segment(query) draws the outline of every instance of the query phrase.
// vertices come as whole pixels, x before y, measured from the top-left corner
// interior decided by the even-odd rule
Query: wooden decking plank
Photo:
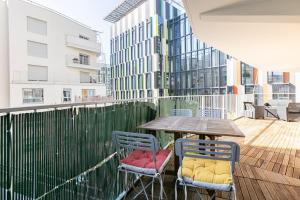
[[[234,179],[236,190],[236,195],[238,200],[243,200],[244,199],[242,193],[241,187],[240,186],[239,179],[236,177],[234,177]]]
[[[274,200],[276,199],[278,200],[283,199],[279,192],[277,192],[273,184],[275,183],[265,182],[264,181],[265,185],[270,193],[270,194]]]
[[[273,168],[272,169],[273,172],[279,173],[280,168],[280,164],[279,163],[275,163]]]
[[[244,178],[245,183],[247,187],[249,194],[250,195],[252,200],[259,200],[259,198],[257,196],[253,186],[249,178]]]
[[[251,200],[250,195],[248,191],[247,186],[245,182],[244,178],[240,177],[237,179],[239,180],[240,188],[242,192],[242,194],[245,200],[250,200],[250,198]]]
[[[260,200],[264,200],[265,198],[265,196],[264,196],[262,191],[257,181],[253,179],[250,179],[252,185],[256,194],[257,198]]]
[[[287,166],[285,165],[281,165],[279,171],[280,174],[285,175],[286,175],[287,170]]]
[[[291,199],[295,199],[295,196],[290,192],[288,188],[290,186],[285,185],[277,184],[278,188],[278,192],[279,191],[285,195],[286,199],[293,200]]]
[[[267,200],[273,200],[272,196],[271,196],[269,191],[265,185],[266,184],[262,181],[259,180],[257,181],[265,198]]]
[[[287,168],[286,175],[292,177],[293,176],[294,168],[289,166]]]
[[[298,200],[299,200],[300,194],[299,188],[292,186],[287,186],[286,188],[290,194],[294,197],[296,197],[293,199]]]

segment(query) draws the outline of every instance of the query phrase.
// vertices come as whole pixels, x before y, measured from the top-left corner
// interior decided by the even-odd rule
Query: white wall
[[[295,73],[295,79],[296,93],[296,102],[300,103],[300,73]]]
[[[0,107],[7,107],[9,104],[9,70],[8,49],[8,33],[7,12],[7,6],[5,1],[0,1],[0,52],[0,89],[1,93],[0,98]]]
[[[72,101],[75,101],[75,97],[82,97],[82,89],[94,89],[96,94],[100,96],[106,96],[106,89],[105,85],[99,85],[101,86],[96,85],[92,86],[88,84],[84,85],[84,84],[73,85],[63,84],[65,85],[59,84],[55,84],[51,85],[47,84],[35,84],[30,85],[26,84],[12,84],[11,86],[11,90],[14,91],[14,98],[12,98],[10,103],[12,107],[23,106],[27,106],[38,105],[36,104],[20,104],[20,100],[24,99],[23,98],[22,89],[25,88],[43,88],[44,90],[44,103],[42,104],[61,104],[63,99],[63,88],[70,89],[72,90]]]

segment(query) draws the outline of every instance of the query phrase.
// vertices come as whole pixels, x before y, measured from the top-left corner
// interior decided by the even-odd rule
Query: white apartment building
[[[96,58],[100,55],[100,43],[97,42],[97,32],[86,26],[55,11],[33,3],[21,0],[1,0],[0,5],[0,107],[31,106],[29,105],[52,104],[80,101],[91,101],[96,100],[102,96],[105,96],[106,90],[105,84],[100,84],[98,75],[99,65]]]

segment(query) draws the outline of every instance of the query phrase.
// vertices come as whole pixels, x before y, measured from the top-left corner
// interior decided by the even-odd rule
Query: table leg
[[[214,190],[207,190],[208,193],[211,198],[213,195],[215,195],[216,191]],[[211,140],[215,140],[215,136],[209,136],[210,141]],[[215,196],[212,198],[210,199],[214,200],[217,198]],[[215,154],[211,154],[211,156],[215,156]],[[216,150],[210,150],[214,152]],[[213,143],[212,146],[215,146]]]
[[[152,130],[149,130],[149,133],[154,136],[157,137],[157,135],[156,131]]]
[[[198,135],[199,139],[200,140],[205,140],[205,135],[201,134]]]

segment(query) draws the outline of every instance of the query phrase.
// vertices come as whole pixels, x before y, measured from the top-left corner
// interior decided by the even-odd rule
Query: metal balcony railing
[[[191,109],[194,117],[199,109],[221,110],[222,118],[235,118],[243,115],[243,102],[253,100],[254,95],[215,95],[213,96],[193,96],[152,98],[121,101],[90,102],[58,105],[0,109],[0,199],[63,199],[116,199],[124,190],[122,179],[117,173],[117,161],[115,150],[112,145],[111,134],[113,130],[138,132],[136,127],[157,117],[168,116],[172,109]],[[173,139],[171,135],[157,133],[161,146],[165,146]]]

